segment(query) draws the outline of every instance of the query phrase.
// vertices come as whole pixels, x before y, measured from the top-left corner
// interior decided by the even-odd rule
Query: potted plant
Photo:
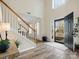
[[[45,43],[46,42],[48,38],[46,37],[48,36],[43,36],[42,39]]]
[[[77,21],[74,26],[73,34],[75,42],[75,48],[78,48],[79,50],[79,17],[75,18],[77,19]]]

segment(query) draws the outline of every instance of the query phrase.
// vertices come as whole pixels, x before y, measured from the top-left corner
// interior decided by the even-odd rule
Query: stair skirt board
[[[17,40],[20,41],[20,45],[18,49],[19,49],[19,52],[25,52],[23,51],[31,49],[37,46],[36,45],[36,44],[27,38],[25,39],[21,37]]]
[[[26,39],[20,39],[18,40],[22,43],[20,44],[18,49],[20,53],[21,53],[28,50],[32,49],[36,47],[36,44],[31,41],[32,40]]]
[[[23,53],[21,52],[27,51],[31,49],[35,48],[35,45],[34,47],[30,47],[25,49],[20,50],[18,47],[19,53]]]
[[[32,41],[29,39],[24,37],[19,34],[18,34],[14,31],[9,31],[8,34],[8,38],[11,38],[16,40],[16,38],[19,43],[20,44],[18,48],[19,52],[21,53],[28,50],[32,49],[36,47],[36,44]]]

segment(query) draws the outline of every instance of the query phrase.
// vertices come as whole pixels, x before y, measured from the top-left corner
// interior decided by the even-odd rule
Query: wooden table
[[[19,53],[19,52],[14,42],[15,41],[10,41],[10,46],[6,52],[4,53],[0,53],[0,59],[13,59],[20,54]]]

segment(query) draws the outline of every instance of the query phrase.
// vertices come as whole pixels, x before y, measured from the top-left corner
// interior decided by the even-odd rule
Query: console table
[[[6,52],[4,53],[0,53],[0,59],[13,59],[17,56],[19,56],[19,52],[14,42],[15,41],[10,41],[10,46]]]

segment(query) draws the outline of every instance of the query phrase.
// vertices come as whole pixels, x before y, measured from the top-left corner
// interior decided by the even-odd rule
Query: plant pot
[[[48,36],[43,36],[42,39],[45,43],[46,42],[48,38],[46,37]]]
[[[0,45],[0,53],[2,53],[6,52],[9,47],[9,45],[8,45],[2,44],[4,45]]]
[[[77,45],[76,43],[75,47],[78,49],[79,49],[79,44]]]

